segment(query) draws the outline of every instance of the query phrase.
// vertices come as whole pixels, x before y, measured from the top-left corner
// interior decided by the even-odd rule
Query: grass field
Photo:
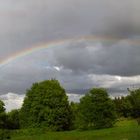
[[[101,130],[96,130],[80,131],[76,130],[78,131],[60,132],[45,132],[41,134],[40,132],[36,132],[36,135],[35,133],[29,134],[29,131],[27,135],[25,131],[21,132],[23,133],[19,132],[15,134],[14,133],[12,140],[140,140],[140,126],[137,125],[136,121],[132,120],[121,120],[123,121],[119,121],[114,128],[103,129]]]

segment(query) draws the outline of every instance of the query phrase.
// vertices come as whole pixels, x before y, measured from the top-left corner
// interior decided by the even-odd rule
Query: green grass
[[[140,140],[140,126],[138,126],[135,120],[122,120],[118,122],[115,127],[106,129],[97,130],[79,131],[60,132],[44,132],[42,133],[38,131],[40,130],[32,130],[30,134],[29,133],[29,129],[27,133],[26,130],[20,130],[18,133],[14,134],[12,140]]]

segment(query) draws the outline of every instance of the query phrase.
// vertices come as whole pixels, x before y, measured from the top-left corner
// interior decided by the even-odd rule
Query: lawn
[[[15,133],[13,136],[12,140],[140,140],[140,126],[138,126],[135,120],[122,120],[118,122],[117,122],[115,126],[116,127],[106,129],[96,130],[80,131],[76,130],[78,131],[60,132],[42,132],[42,133],[36,130],[38,132],[35,132],[35,130],[30,133],[29,134],[29,130],[23,130]]]

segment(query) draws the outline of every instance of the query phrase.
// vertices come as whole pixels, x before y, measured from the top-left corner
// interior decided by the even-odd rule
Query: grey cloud
[[[139,55],[140,51],[140,47],[136,44],[129,44],[128,40],[121,40],[121,41],[108,47],[103,44],[99,42],[95,43],[89,43],[88,46],[85,42],[81,43],[76,43],[71,44],[66,47],[63,47],[63,51],[58,49],[54,50],[54,55],[56,60],[59,65],[64,67],[65,68],[70,69],[75,72],[81,72],[99,74],[117,75],[124,76],[130,76],[139,75],[140,73],[140,61],[139,63],[140,58]]]
[[[138,46],[130,46],[126,40],[122,41],[118,43],[108,47],[104,46],[101,42],[88,42],[87,40],[83,41],[78,41],[72,42],[68,45],[67,43],[62,45],[62,47],[57,47],[46,49],[21,58],[8,64],[0,70],[2,74],[0,77],[1,84],[0,87],[0,93],[2,94],[10,92],[16,92],[14,93],[24,94],[27,88],[29,88],[33,82],[41,81],[47,79],[55,78],[59,80],[66,90],[69,92],[81,94],[86,93],[87,90],[93,87],[104,87],[109,89],[112,88],[117,88],[121,93],[120,87],[123,88],[123,92],[128,87],[133,84],[137,85],[140,83],[139,79],[137,75],[140,75],[139,70],[139,54],[140,50]],[[120,78],[116,77],[116,75],[123,76]],[[54,67],[57,67],[61,70],[58,70]],[[118,81],[122,79],[122,82]]]
[[[113,36],[119,38],[126,38],[130,37],[134,35],[139,35],[140,31],[140,16],[139,14],[140,10],[139,6],[140,2],[137,0],[123,0],[125,1],[120,0],[116,1],[117,0],[106,0],[102,1],[94,0],[76,0],[78,1],[73,0],[69,1],[70,0],[56,0],[55,2],[51,0],[34,0],[22,1],[24,0],[19,1],[15,0],[11,2],[10,0],[7,1],[1,0],[1,4],[0,9],[1,14],[0,21],[1,19],[0,30],[0,43],[2,50],[0,54],[0,59],[8,56],[12,53],[17,52],[23,49],[23,48],[27,48],[33,45],[41,42],[45,42],[58,39],[71,38],[77,36],[84,36],[93,34],[98,35]]]
[[[0,95],[10,92],[21,94],[24,94],[27,88],[29,88],[33,82],[35,82],[47,79],[54,78],[58,79],[68,92],[73,93],[84,94],[92,87],[107,87],[113,95],[118,95],[126,92],[127,87],[133,84],[139,86],[140,64],[140,43],[133,43],[129,41],[139,42],[140,36],[140,4],[139,0],[101,0],[103,1],[95,0],[54,0],[56,1],[48,0],[30,0],[26,1],[22,0],[6,0],[0,0],[1,3],[0,8],[0,60],[8,57],[24,49],[30,48],[30,47],[40,43],[45,43],[50,41],[59,40],[67,38],[73,38],[81,36],[97,36],[113,38],[116,40],[114,41],[104,41],[101,39],[94,41],[84,40],[68,42],[65,44],[61,44],[59,47],[43,50],[18,59],[0,68]],[[115,78],[116,75],[121,76],[121,80]],[[59,70],[55,69],[55,67],[61,68]]]

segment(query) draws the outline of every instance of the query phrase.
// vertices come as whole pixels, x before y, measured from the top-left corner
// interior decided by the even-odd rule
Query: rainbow
[[[8,64],[18,59],[31,54],[38,51],[42,50],[49,47],[60,46],[64,44],[65,43],[75,41],[80,41],[84,40],[89,41],[94,41],[92,42],[97,41],[95,42],[100,41],[108,43],[112,43],[122,38],[118,38],[103,36],[87,36],[85,37],[81,37],[66,39],[62,40],[58,40],[42,44],[37,44],[39,45],[32,46],[27,49],[24,49],[7,57],[7,58],[0,60],[0,68],[7,65]],[[131,44],[134,45],[140,45],[140,40],[136,39],[138,40],[127,39],[126,41]]]

